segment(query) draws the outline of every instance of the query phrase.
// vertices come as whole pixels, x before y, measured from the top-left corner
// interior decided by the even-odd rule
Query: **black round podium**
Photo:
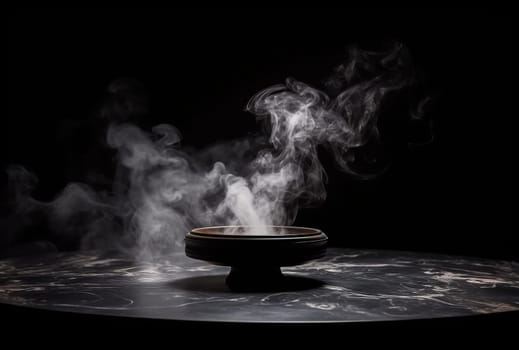
[[[0,261],[0,304],[37,310],[41,313],[49,311],[70,315],[76,314],[138,319],[157,319],[191,323],[204,322],[230,324],[345,324],[461,318],[476,315],[515,313],[519,310],[519,263],[513,262],[410,252],[342,249],[332,248],[325,257],[302,265],[283,268],[283,272],[288,281],[283,290],[241,293],[230,291],[224,281],[229,269],[188,258],[180,253],[158,263],[136,263],[120,257],[100,256],[89,253],[65,253],[4,260]]]

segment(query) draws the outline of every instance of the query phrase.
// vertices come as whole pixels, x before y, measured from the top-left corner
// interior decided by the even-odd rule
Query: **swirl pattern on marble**
[[[519,310],[519,263],[423,253],[365,250],[330,249],[326,257],[303,265],[283,268],[284,274],[291,278],[314,283],[307,283],[307,287],[268,293],[237,293],[229,291],[224,282],[228,269],[187,258],[182,254],[173,255],[167,260],[154,264],[135,263],[121,257],[104,257],[86,253],[65,253],[37,257],[0,260],[0,302],[61,311],[69,311],[94,314],[181,320],[240,322],[348,322],[398,320],[461,316]]]

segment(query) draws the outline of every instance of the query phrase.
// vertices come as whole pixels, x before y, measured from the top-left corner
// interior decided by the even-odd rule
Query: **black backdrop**
[[[341,59],[347,46],[354,43],[369,46],[393,39],[401,40],[410,50],[418,67],[423,71],[435,102],[429,112],[434,121],[435,142],[418,148],[395,147],[391,169],[375,181],[356,181],[329,167],[328,200],[322,207],[301,211],[295,224],[319,227],[330,236],[332,244],[353,247],[424,250],[519,259],[519,254],[514,243],[516,232],[513,167],[516,161],[514,123],[517,111],[513,104],[517,78],[513,17],[482,9],[292,9],[16,9],[9,12],[8,45],[8,113],[6,133],[8,157],[4,165],[11,163],[23,164],[41,178],[34,196],[42,200],[51,199],[67,182],[81,180],[81,170],[90,161],[83,157],[80,139],[71,140],[63,135],[64,126],[88,120],[101,102],[106,88],[114,78],[131,77],[140,81],[149,92],[151,110],[149,118],[141,121],[143,128],[166,121],[182,130],[185,144],[199,147],[223,140],[242,136],[257,129],[254,118],[243,112],[244,105],[254,93],[289,76],[317,85]]]

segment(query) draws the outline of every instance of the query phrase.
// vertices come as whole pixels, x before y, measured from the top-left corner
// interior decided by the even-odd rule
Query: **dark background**
[[[340,173],[327,163],[329,199],[322,207],[301,211],[295,224],[319,227],[329,235],[332,244],[353,247],[418,250],[518,259],[514,169],[516,160],[515,143],[517,60],[514,18],[503,13],[481,9],[277,9],[14,9],[9,11],[8,46],[8,108],[6,134],[8,156],[4,166],[11,163],[22,164],[39,176],[40,182],[33,195],[40,200],[49,200],[70,181],[79,181],[93,158],[86,150],[91,142],[87,133],[77,132],[92,119],[104,99],[107,86],[116,78],[131,77],[143,83],[150,100],[150,112],[139,124],[145,128],[164,122],[176,125],[182,132],[186,146],[201,147],[223,140],[241,137],[258,130],[254,118],[242,110],[253,93],[290,76],[317,86],[341,60],[348,45],[375,46],[390,40],[400,40],[409,48],[416,64],[423,72],[434,103],[428,115],[434,122],[434,142],[420,147],[408,147],[409,134],[403,131],[395,136],[390,170],[374,181],[359,181]]]

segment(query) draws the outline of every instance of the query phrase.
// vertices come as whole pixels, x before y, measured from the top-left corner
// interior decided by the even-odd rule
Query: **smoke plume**
[[[181,148],[181,133],[172,125],[160,124],[147,131],[128,121],[124,108],[107,108],[117,114],[107,131],[106,142],[116,152],[117,168],[113,185],[110,191],[95,191],[87,185],[76,183],[70,184],[51,202],[41,202],[30,197],[37,180],[21,166],[13,166],[8,171],[16,211],[20,217],[47,216],[54,231],[66,234],[81,234],[83,247],[89,249],[117,249],[131,252],[141,258],[149,259],[172,252],[182,246],[184,236],[192,227],[223,225],[244,225],[250,228],[245,234],[265,233],[270,225],[289,225],[294,222],[299,208],[316,205],[326,199],[326,173],[318,156],[320,148],[330,153],[339,168],[355,177],[370,177],[362,153],[379,143],[379,117],[387,99],[416,85],[415,73],[407,50],[402,44],[396,44],[384,52],[372,52],[353,48],[348,51],[346,62],[337,68],[321,90],[292,78],[263,90],[251,98],[245,108],[264,126],[265,134],[259,137],[239,140],[217,145],[198,152]],[[424,106],[419,105],[411,110],[422,110]],[[415,113],[405,118],[418,118]]]

